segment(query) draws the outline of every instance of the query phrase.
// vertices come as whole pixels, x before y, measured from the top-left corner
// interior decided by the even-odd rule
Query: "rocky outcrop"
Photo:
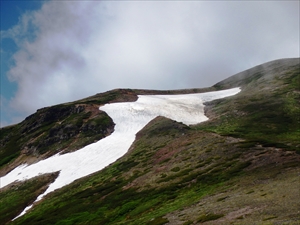
[[[99,110],[99,105],[93,104],[63,104],[41,109],[28,117],[21,123],[11,128],[5,128],[1,130],[3,138],[2,137],[0,143],[1,149],[0,154],[5,161],[3,164],[18,156],[22,156],[22,155],[45,158],[62,151],[65,152],[74,151],[86,145],[99,140],[111,134],[114,129],[114,124],[110,117],[106,113]]]
[[[73,151],[95,141],[97,141],[110,134],[113,130],[114,125],[113,122],[106,113],[99,110],[97,105],[86,105],[82,104],[80,105],[74,105],[58,106],[52,107],[46,110],[41,110],[34,116],[25,120],[28,121],[28,125],[23,129],[28,131],[33,133],[37,129],[42,131],[22,146],[23,151],[22,152],[26,154],[36,154],[37,150],[39,155],[46,153],[51,155],[61,150],[68,151]],[[47,128],[47,130],[43,129]]]

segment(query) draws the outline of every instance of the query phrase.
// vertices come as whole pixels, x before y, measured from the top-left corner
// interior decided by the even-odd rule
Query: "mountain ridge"
[[[291,198],[297,196],[296,186],[297,182],[296,171],[299,171],[299,141],[297,137],[299,133],[299,117],[299,58],[273,61],[264,66],[258,66],[233,76],[205,90],[218,90],[240,85],[242,89],[241,95],[215,101],[208,103],[205,109],[210,120],[199,125],[183,126],[166,118],[160,117],[152,121],[137,134],[137,138],[126,155],[103,171],[77,181],[67,187],[70,193],[64,192],[66,188],[51,194],[30,212],[11,224],[27,224],[30,220],[32,224],[67,224],[109,224],[134,224],[142,223],[156,224],[196,224],[200,223],[215,224],[228,224],[229,222],[247,224],[260,221],[261,223],[287,221],[291,223],[300,221],[296,210],[300,206]],[[135,100],[139,92],[156,93],[161,91],[118,89],[70,103],[63,104],[63,106],[73,106],[57,115],[63,115],[65,121],[81,128],[95,119],[107,121],[103,128],[112,130],[113,125],[106,115],[93,114],[91,109],[81,108],[88,105],[94,109],[105,102]],[[270,205],[269,215],[261,205],[253,203],[240,207],[241,211],[234,207],[227,207],[232,204],[238,206],[240,201],[224,195],[224,191],[230,193],[242,193],[242,188],[249,194],[242,194],[247,199],[257,194],[262,186],[259,180],[267,180],[271,183],[284,185],[283,181],[293,181],[287,183],[291,193],[286,193],[289,204],[294,206],[295,210],[284,207],[284,212]],[[91,209],[62,210],[66,215],[62,215],[52,208],[59,216],[49,212],[50,218],[44,218],[41,209],[47,207],[44,202],[59,201],[60,193],[76,202],[84,201]],[[95,209],[94,201],[92,196],[96,196],[103,205],[107,205],[109,211]],[[214,199],[215,205],[207,206],[207,212],[200,206],[205,198]],[[264,204],[269,204],[263,200],[264,196],[276,195],[265,191],[258,199]],[[59,133],[57,120],[52,127],[45,127],[55,133]],[[250,190],[247,180],[242,176],[259,183]],[[242,187],[230,192],[231,188],[227,180]],[[93,182],[93,186],[85,185],[79,189],[78,183]],[[228,206],[221,210],[214,208],[222,203]],[[1,132],[1,147],[3,144],[6,136]],[[197,194],[198,185],[203,186],[203,191]],[[69,110],[75,115],[81,115],[75,118],[68,114]],[[7,166],[7,162],[2,163],[1,172]],[[33,137],[39,128],[33,126]],[[283,170],[287,177],[279,179]],[[70,201],[66,200],[64,204],[71,208]],[[262,168],[266,169],[265,175],[259,173]],[[265,79],[264,73],[273,75]],[[271,188],[274,193],[278,194],[279,190]],[[128,197],[133,194],[138,196],[133,199]],[[104,181],[96,175],[101,173]],[[149,206],[143,209],[142,202]],[[103,125],[103,121],[98,123],[94,126]],[[42,154],[38,152],[37,161]],[[111,206],[108,201],[116,202]],[[283,114],[286,119],[279,119]],[[265,124],[260,128],[257,124]],[[281,205],[274,199],[277,195],[271,199]],[[258,214],[259,209],[264,213]],[[11,164],[16,157],[12,157]],[[91,140],[96,137],[91,135]],[[153,198],[144,197],[148,195]],[[277,109],[277,113],[272,112]]]

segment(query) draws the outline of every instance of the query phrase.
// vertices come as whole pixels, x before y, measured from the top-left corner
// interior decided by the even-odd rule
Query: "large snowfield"
[[[142,129],[145,125],[158,116],[163,116],[188,125],[196,124],[208,120],[204,113],[204,107],[203,103],[217,99],[234,95],[240,92],[240,87],[226,90],[194,94],[174,95],[139,95],[137,102],[128,102],[107,104],[99,108],[104,111],[113,119],[115,125],[115,130],[111,135],[95,143],[88,145],[77,151],[65,154],[57,154],[51,157],[31,165],[22,165],[16,168],[4,176],[0,178],[0,189],[15,181],[21,181],[35,177],[42,174],[60,171],[59,175],[46,191],[35,200],[40,201],[46,194],[69,184],[75,180],[98,171],[102,169],[115,161],[126,153],[135,139],[136,133]],[[28,206],[19,216],[23,215],[32,206]]]

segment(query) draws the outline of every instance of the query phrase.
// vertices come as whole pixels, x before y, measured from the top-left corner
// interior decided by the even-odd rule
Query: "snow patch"
[[[0,181],[1,188],[15,181],[21,181],[32,178],[45,173],[60,172],[59,175],[53,183],[49,185],[48,189],[35,200],[38,201],[50,192],[69,184],[75,180],[98,171],[102,169],[115,161],[126,153],[135,139],[135,134],[142,129],[145,125],[158,116],[163,116],[187,125],[196,124],[208,120],[204,113],[204,107],[203,103],[209,101],[234,95],[240,92],[240,88],[235,88],[231,89],[204,93],[177,95],[139,95],[136,102],[113,103],[104,105],[99,109],[106,112],[113,120],[116,125],[113,133],[109,136],[95,143],[88,145],[77,151],[65,154],[57,154],[51,157],[31,165],[21,165],[2,177]],[[18,217],[24,214],[32,205],[26,208]]]

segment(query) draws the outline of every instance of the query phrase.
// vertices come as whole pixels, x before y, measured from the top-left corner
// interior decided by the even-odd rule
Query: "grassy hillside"
[[[300,160],[299,150],[300,80],[299,59],[288,59],[271,62],[240,73],[225,80],[206,90],[214,90],[240,86],[243,90],[235,96],[209,103],[206,108],[206,113],[211,119],[204,123],[190,127],[163,117],[159,117],[152,121],[137,134],[137,138],[126,155],[103,170],[74,182],[48,195],[45,199],[34,206],[31,211],[14,221],[8,222],[17,215],[23,206],[32,203],[32,197],[25,193],[33,193],[34,196],[47,185],[54,175],[43,178],[36,178],[23,183],[17,183],[0,191],[0,211],[2,224],[153,224],[185,224],[300,224],[299,184]],[[76,105],[86,104],[82,115],[90,105],[99,105],[109,101],[135,100],[137,94],[156,94],[155,91],[131,90],[116,90],[78,101]],[[4,136],[9,144],[13,130],[19,125],[6,128],[0,139],[2,144]],[[91,116],[82,120],[81,128],[87,122],[93,120]],[[2,172],[9,165],[5,161],[2,165]],[[68,115],[65,120],[71,121],[73,115]],[[74,103],[63,104],[73,107]],[[189,91],[198,92],[202,90],[195,89]],[[43,132],[49,132],[45,125]],[[28,199],[19,197],[28,195]],[[81,138],[76,136],[79,144]],[[103,126],[101,122],[96,127]],[[23,154],[24,159],[29,157]],[[186,94],[189,90],[183,90]]]
[[[207,109],[207,114],[215,119],[211,120],[207,123],[200,125],[198,128],[212,131],[224,135],[230,135],[244,138],[248,141],[249,145],[261,144],[266,146],[282,148],[300,153],[300,72],[299,59],[291,59],[287,60],[274,61],[254,68],[238,74],[227,79],[215,85],[216,88],[226,88],[236,86],[241,86],[243,91],[239,94],[229,99],[218,100],[210,103]]]

